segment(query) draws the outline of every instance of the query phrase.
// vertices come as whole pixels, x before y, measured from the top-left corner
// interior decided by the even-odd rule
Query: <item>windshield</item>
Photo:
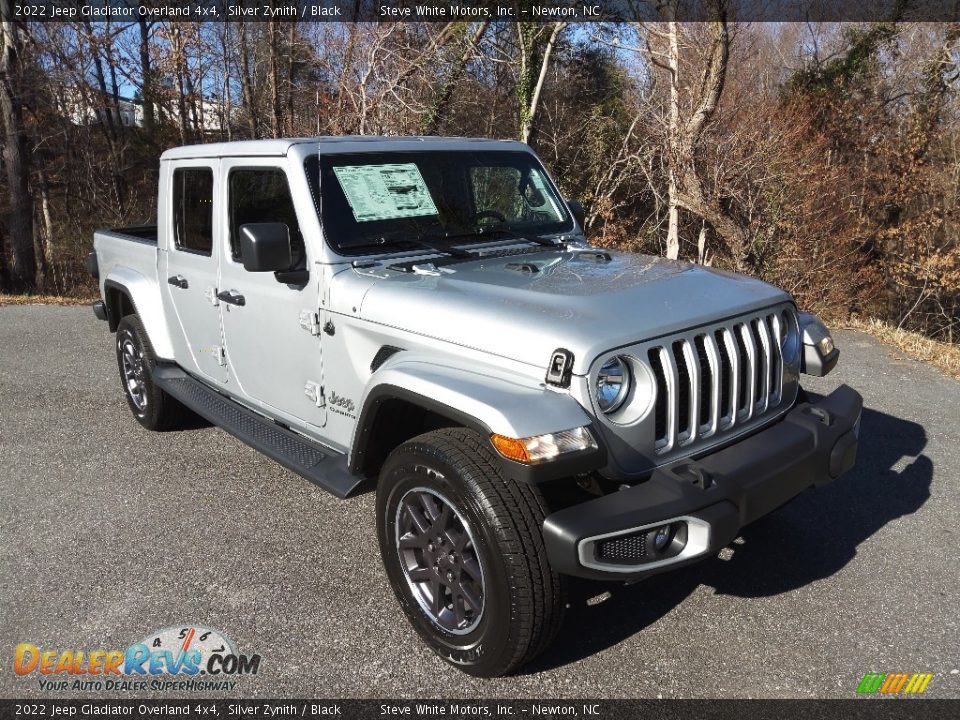
[[[319,159],[321,215],[326,239],[338,252],[348,255],[395,251],[417,246],[417,240],[469,242],[486,241],[501,232],[500,237],[510,237],[510,233],[537,236],[573,230],[570,214],[535,157],[531,153],[511,151],[426,151],[321,155]]]

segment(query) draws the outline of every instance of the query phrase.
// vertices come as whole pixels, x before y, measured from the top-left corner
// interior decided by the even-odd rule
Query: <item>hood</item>
[[[562,347],[574,353],[574,374],[586,374],[592,361],[602,352],[745,313],[791,299],[787,293],[759,280],[688,263],[635,254],[606,251],[609,262],[589,252],[550,250],[446,264],[427,274],[379,269],[357,312],[364,319],[546,368],[554,350]]]

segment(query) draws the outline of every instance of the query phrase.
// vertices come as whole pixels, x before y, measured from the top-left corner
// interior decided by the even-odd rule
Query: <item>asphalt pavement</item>
[[[244,653],[262,656],[258,674],[239,678],[232,697],[554,697],[852,697],[864,672],[932,672],[927,697],[960,697],[960,484],[960,384],[860,333],[838,332],[841,362],[829,378],[807,381],[810,391],[825,393],[844,382],[858,389],[866,399],[857,469],[832,485],[807,492],[786,507],[751,526],[718,558],[629,587],[579,587],[558,640],[544,656],[515,676],[489,681],[470,678],[440,661],[420,643],[401,613],[382,571],[374,534],[373,493],[340,501],[213,427],[149,434],[134,421],[122,396],[111,336],[87,307],[0,306],[0,697],[44,696],[35,674],[20,678],[12,672],[13,648],[28,641],[44,649],[122,649],[161,628],[196,625],[218,629]],[[610,589],[611,598],[588,607],[586,596]]]

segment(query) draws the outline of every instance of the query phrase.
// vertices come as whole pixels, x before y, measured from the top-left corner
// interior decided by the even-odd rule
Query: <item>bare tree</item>
[[[144,119],[144,127],[150,137],[153,133],[156,124],[154,91],[154,80],[150,52],[151,34],[154,23],[143,16],[139,16],[137,21],[139,33],[139,49],[141,88],[141,97],[143,105]]]
[[[468,35],[468,25],[463,23],[462,30],[458,33],[462,38],[462,49],[446,76],[445,76],[428,113],[421,124],[421,134],[430,135],[436,134],[444,119],[449,106],[453,91],[463,74],[470,57],[474,54],[489,26],[491,21],[487,20],[480,23],[472,35]]]
[[[516,90],[519,113],[520,139],[525,143],[536,144],[536,119],[541,95],[549,67],[550,58],[561,32],[568,24],[564,22],[555,22],[548,25],[542,25],[531,23],[517,23],[518,58],[519,70]]]
[[[253,89],[254,83],[250,60],[250,42],[246,21],[240,19],[239,26],[239,49],[241,68],[240,74],[243,104],[246,110],[250,139],[258,138],[259,115]]]
[[[22,47],[20,22],[13,19],[13,6],[11,0],[0,0],[0,106],[4,127],[3,157],[6,170],[10,211],[6,230],[12,251],[8,268],[8,281],[12,290],[20,292],[35,290],[37,268],[33,232],[33,204],[28,185],[29,170],[26,149],[26,136],[23,122],[21,60]]]
[[[721,239],[736,269],[744,269],[748,244],[747,230],[729,212],[717,196],[709,190],[703,176],[703,160],[700,154],[705,131],[714,116],[721,98],[726,80],[731,41],[727,18],[726,0],[710,0],[709,9],[712,21],[705,25],[707,34],[697,69],[692,62],[683,63],[683,46],[690,47],[701,43],[685,42],[681,36],[699,30],[677,22],[677,0],[669,0],[662,9],[668,19],[665,31],[655,26],[645,26],[643,30],[660,44],[647,43],[648,56],[654,65],[666,71],[669,85],[668,113],[666,122],[668,194],[668,225],[666,247],[667,258],[679,257],[679,210],[683,209],[706,221]],[[698,257],[706,258],[705,233],[698,238]],[[689,97],[682,103],[681,94],[685,91]]]

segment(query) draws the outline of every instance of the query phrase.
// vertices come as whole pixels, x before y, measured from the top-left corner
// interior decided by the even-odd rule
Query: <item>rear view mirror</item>
[[[290,236],[288,226],[283,223],[251,223],[240,226],[241,254],[244,267],[249,272],[272,272],[288,270],[292,264],[292,254]]]
[[[578,200],[567,200],[567,205],[570,211],[580,228],[583,229],[585,221],[585,209],[582,203]]]

